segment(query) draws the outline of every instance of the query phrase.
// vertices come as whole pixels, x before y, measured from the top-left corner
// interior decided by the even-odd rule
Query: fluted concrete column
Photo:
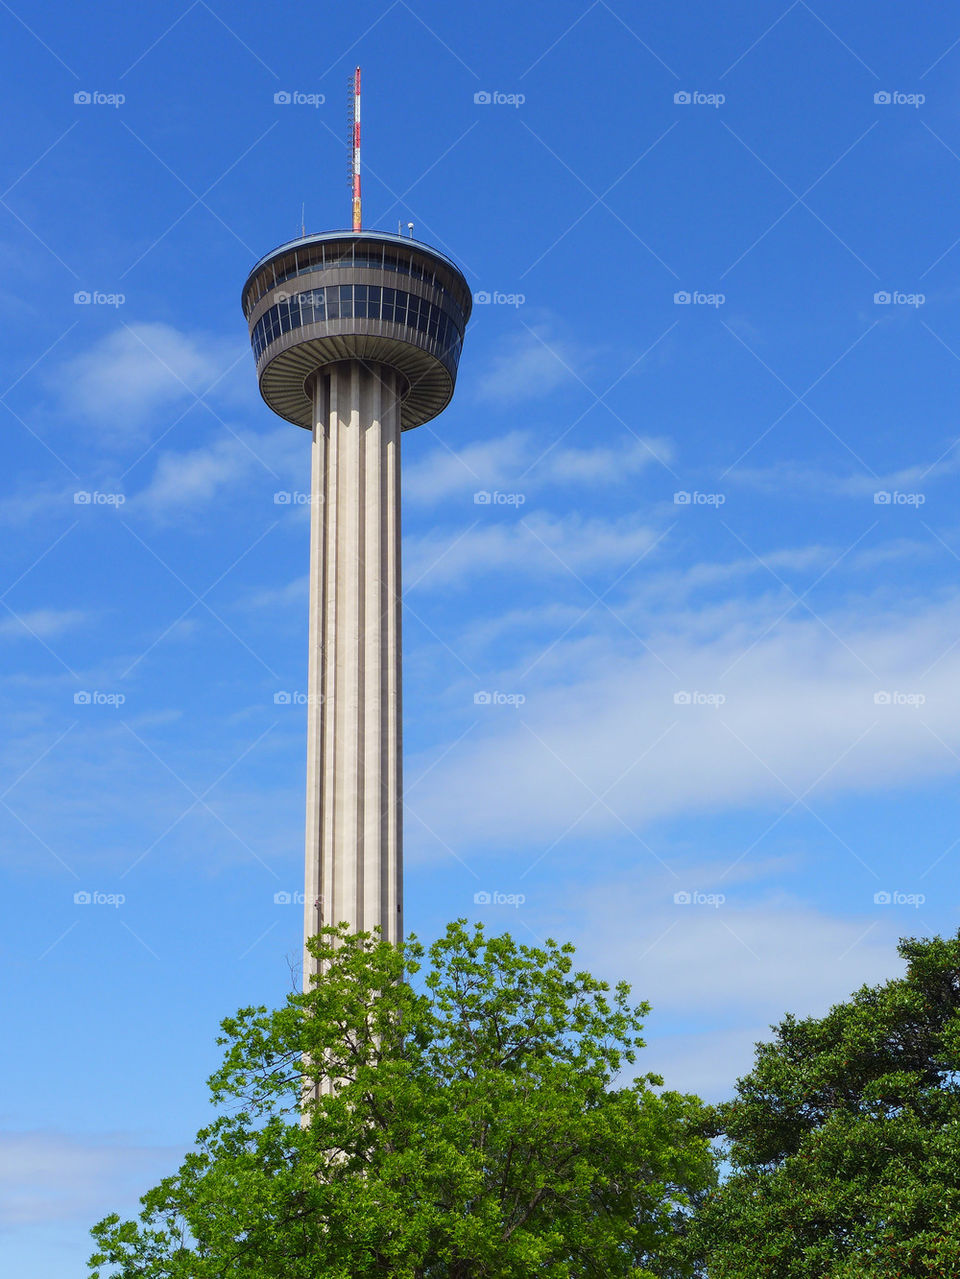
[[[352,930],[380,929],[386,941],[402,938],[400,547],[400,405],[398,373],[387,367],[351,361],[328,366],[316,375],[312,457],[305,921],[305,939],[322,925],[346,921]],[[304,954],[304,984],[307,988],[316,963]]]

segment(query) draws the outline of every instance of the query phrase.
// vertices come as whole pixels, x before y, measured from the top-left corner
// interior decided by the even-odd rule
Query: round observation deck
[[[369,232],[330,232],[302,237],[279,247],[256,263],[243,288],[242,305],[249,327],[262,397],[278,415],[304,428],[313,429],[312,379],[318,370],[335,362],[356,360],[394,368],[402,377],[401,426],[407,430],[437,416],[452,398],[465,327],[473,303],[464,275],[448,257],[417,241],[397,235]]]

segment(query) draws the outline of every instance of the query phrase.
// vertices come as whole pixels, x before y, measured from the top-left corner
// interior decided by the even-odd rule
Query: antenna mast
[[[358,232],[362,230],[361,207],[360,152],[360,131],[361,109],[360,103],[361,87],[361,71],[359,66],[355,69],[353,91],[352,180],[353,212],[353,231]]]

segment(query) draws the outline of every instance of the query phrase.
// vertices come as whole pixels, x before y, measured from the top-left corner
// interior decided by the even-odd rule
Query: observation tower
[[[401,690],[401,573],[400,490],[402,433],[437,416],[451,400],[472,297],[463,274],[447,256],[409,237],[361,230],[359,150],[360,68],[353,81],[353,229],[310,235],[285,243],[255,264],[241,293],[262,397],[279,416],[312,433],[305,913],[305,939],[323,924],[347,923],[353,931],[379,928],[385,941],[403,937]],[[304,984],[309,984],[314,962],[305,953]]]

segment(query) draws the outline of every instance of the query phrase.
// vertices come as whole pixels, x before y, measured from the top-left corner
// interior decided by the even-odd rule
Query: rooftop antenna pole
[[[301,212],[301,237],[305,237],[305,202],[303,202]]]
[[[360,134],[361,108],[360,104],[361,86],[361,71],[359,66],[355,69],[353,98],[352,175],[353,217],[353,231],[358,232],[362,230],[361,207],[360,152]]]

